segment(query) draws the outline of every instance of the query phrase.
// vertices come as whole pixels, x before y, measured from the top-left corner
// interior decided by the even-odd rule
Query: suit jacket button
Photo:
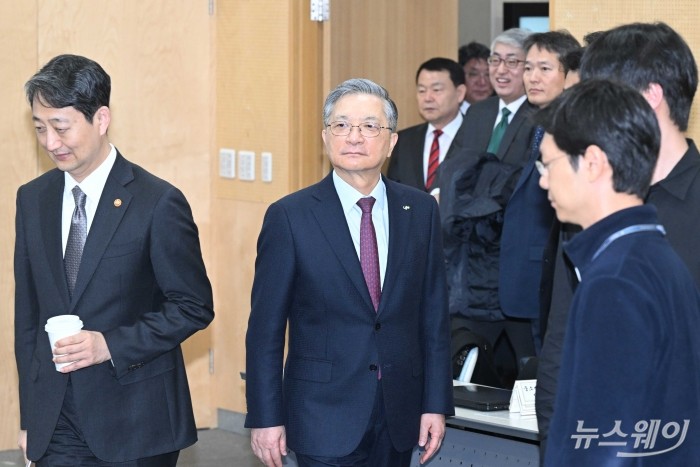
[[[376,323],[375,326],[375,330],[378,331],[381,329],[381,325],[380,323]]]
[[[377,371],[378,367],[376,366],[378,365],[372,364],[369,366],[369,370],[372,371]]]

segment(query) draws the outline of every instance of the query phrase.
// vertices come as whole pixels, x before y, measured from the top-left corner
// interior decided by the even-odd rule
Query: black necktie
[[[71,221],[71,225],[67,241],[64,259],[64,265],[69,291],[71,298],[74,289],[80,265],[83,249],[87,235],[87,223],[85,207],[86,199],[85,193],[76,185],[72,190],[73,195],[75,202],[75,208],[72,215]]]

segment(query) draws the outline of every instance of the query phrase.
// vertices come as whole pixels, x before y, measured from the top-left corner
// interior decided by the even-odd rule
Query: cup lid
[[[83,323],[77,315],[59,315],[48,319],[44,330],[48,332],[58,327],[65,327],[67,326],[73,328],[77,327],[79,329],[83,327]]]

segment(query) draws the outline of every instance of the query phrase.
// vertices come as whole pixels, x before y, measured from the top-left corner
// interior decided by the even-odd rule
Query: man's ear
[[[464,100],[466,96],[467,88],[466,84],[461,84],[459,85],[458,85],[456,89],[457,89],[458,97],[460,97],[460,103]]]
[[[394,148],[397,142],[399,137],[397,132],[392,132],[390,136],[390,143],[389,141],[390,146],[389,151],[386,158],[391,157]]]
[[[100,131],[100,135],[106,134],[108,129],[111,122],[111,113],[110,109],[106,106],[102,106],[97,110],[93,119],[93,124],[98,125]]]
[[[605,176],[612,176],[606,153],[601,148],[596,145],[589,145],[586,149],[581,160],[579,170],[585,170],[588,181],[592,182],[596,181]]]
[[[657,83],[650,83],[648,88],[641,93],[647,101],[655,112],[661,104],[664,98],[664,91],[662,87]]]

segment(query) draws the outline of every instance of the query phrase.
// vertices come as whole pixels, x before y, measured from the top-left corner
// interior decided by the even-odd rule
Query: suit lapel
[[[313,214],[317,221],[322,232],[352,283],[358,291],[370,309],[374,309],[355,248],[349,230],[346,218],[339,198],[334,185],[331,173],[317,185],[313,195],[317,202],[312,208]]]
[[[39,207],[42,225],[41,232],[49,266],[55,285],[66,305],[69,301],[68,288],[63,261],[62,232],[62,212],[63,194],[65,177],[63,172],[56,170],[41,196],[43,201]]]
[[[388,214],[389,218],[389,239],[387,263],[383,290],[378,313],[381,313],[384,307],[384,303],[388,302],[394,288],[398,282],[398,276],[402,271],[402,260],[407,250],[407,241],[409,237],[411,229],[412,212],[410,204],[406,203],[403,196],[397,188],[398,184],[392,182],[384,178],[384,182],[386,186]]]
[[[462,147],[462,141],[465,137],[464,133],[465,123],[466,119],[463,118],[463,121],[455,135],[443,161],[444,162],[452,158]]]
[[[529,155],[528,160],[524,167],[516,185],[513,191],[513,193],[517,192],[525,183],[530,177],[533,173],[535,169],[535,161],[538,157],[539,153],[530,149],[528,152]]]
[[[426,133],[428,124],[421,124],[411,135],[409,145],[409,150],[414,151],[413,156],[409,158],[411,166],[410,168],[410,172],[414,178],[415,187],[420,187],[424,186],[424,174],[423,161]]]
[[[474,117],[478,119],[477,123],[479,129],[475,135],[465,135],[468,137],[478,138],[478,145],[472,145],[472,147],[477,147],[484,151],[487,149],[495,126],[495,122],[499,111],[499,98],[494,96],[487,99],[487,104],[484,104],[485,112],[481,112],[484,115],[478,115],[479,112],[475,112]]]
[[[510,146],[513,142],[520,128],[529,116],[532,110],[531,104],[526,100],[520,107],[507,127],[499,147],[497,157],[502,160],[504,157]]]
[[[117,158],[108,177],[99,202],[85,245],[71,304],[71,308],[73,308],[89,283],[99,263],[117,228],[128,208],[132,199],[132,194],[123,187],[133,179],[133,172],[128,162],[118,153]]]

